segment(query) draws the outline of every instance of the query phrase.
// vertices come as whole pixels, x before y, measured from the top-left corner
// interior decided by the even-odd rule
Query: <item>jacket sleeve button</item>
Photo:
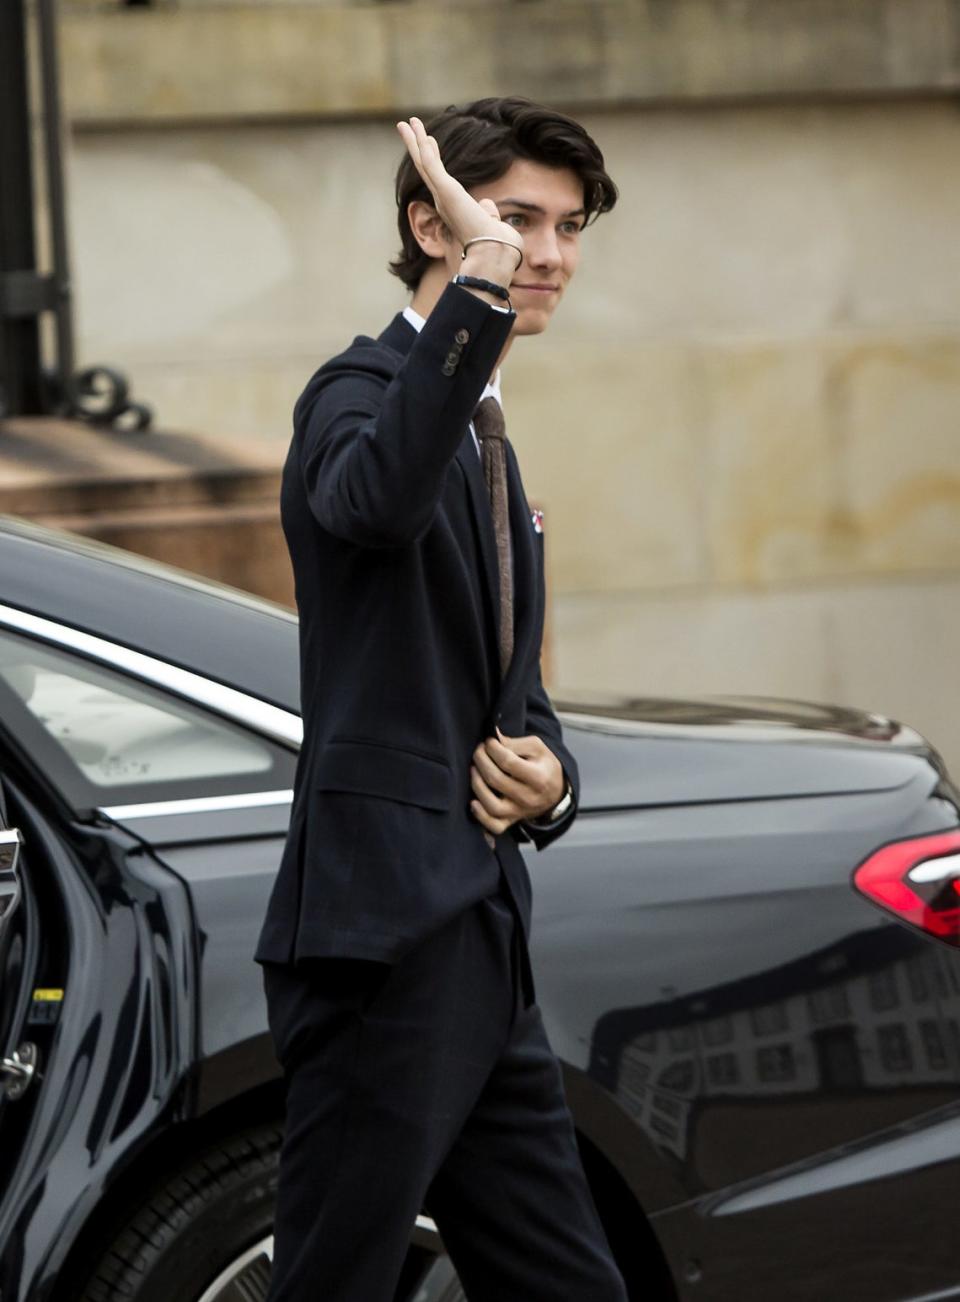
[[[442,373],[446,376],[452,376],[456,370],[456,366],[448,361],[445,361],[441,367]]]
[[[457,344],[462,346],[469,342],[470,336],[469,331],[464,328],[460,328],[456,333],[454,337]]]

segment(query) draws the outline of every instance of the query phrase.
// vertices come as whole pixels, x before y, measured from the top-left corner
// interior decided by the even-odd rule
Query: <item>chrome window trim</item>
[[[171,692],[206,710],[211,711],[285,745],[299,748],[302,743],[302,721],[298,715],[193,672],[86,632],[0,603],[0,625],[38,638],[48,643],[66,648]]]
[[[278,790],[181,799],[98,807],[98,812],[116,821],[144,817],[159,817],[183,814],[231,811],[236,809],[259,808],[292,803],[293,789]]]

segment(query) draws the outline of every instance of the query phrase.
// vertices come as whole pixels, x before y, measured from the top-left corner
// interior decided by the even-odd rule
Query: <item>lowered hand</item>
[[[497,735],[478,745],[474,752],[471,770],[471,784],[474,794],[470,807],[473,814],[486,831],[498,835],[518,821],[535,820],[550,811],[563,798],[565,783],[563,768],[558,759],[537,735],[514,738],[506,737],[497,730]]]

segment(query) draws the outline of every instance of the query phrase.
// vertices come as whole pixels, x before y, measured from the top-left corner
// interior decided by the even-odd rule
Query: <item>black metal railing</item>
[[[0,415],[55,414],[135,430],[147,429],[152,419],[149,407],[130,400],[128,383],[116,368],[95,365],[76,372],[64,178],[55,0],[36,0],[34,13],[43,176],[49,228],[48,271],[42,271],[37,242],[36,197],[31,139],[27,0],[0,0]],[[41,321],[52,318],[52,358],[45,358],[41,337]]]

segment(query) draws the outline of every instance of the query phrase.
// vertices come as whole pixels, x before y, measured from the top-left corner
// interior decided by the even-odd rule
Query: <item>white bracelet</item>
[[[461,259],[465,259],[468,250],[470,246],[478,242],[497,242],[513,249],[519,256],[519,260],[516,265],[515,270],[519,268],[523,261],[523,250],[512,242],[499,237],[487,236],[473,237],[464,244]]]

